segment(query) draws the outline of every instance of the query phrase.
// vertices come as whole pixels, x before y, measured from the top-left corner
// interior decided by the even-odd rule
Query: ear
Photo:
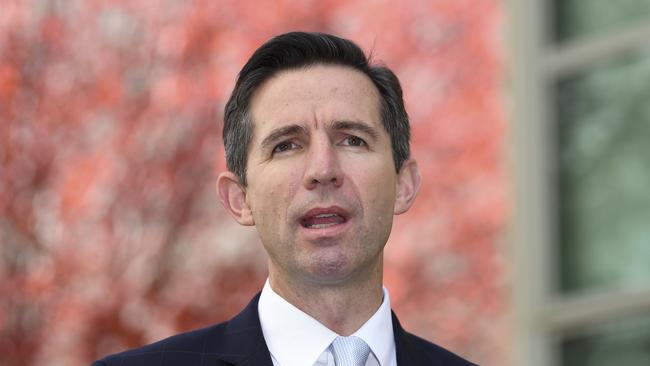
[[[250,226],[255,225],[251,210],[246,200],[246,190],[241,184],[237,175],[229,171],[219,173],[216,184],[216,188],[219,199],[225,208],[238,223],[245,226]]]
[[[411,207],[420,188],[421,183],[421,179],[418,167],[416,161],[413,159],[409,159],[404,162],[398,174],[397,178],[396,197],[394,209],[394,214],[397,215],[404,213]]]

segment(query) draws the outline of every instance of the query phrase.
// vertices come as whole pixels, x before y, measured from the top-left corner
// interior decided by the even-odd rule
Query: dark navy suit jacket
[[[262,333],[257,307],[259,298],[259,293],[241,313],[229,321],[186,333],[176,335],[149,345],[109,356],[95,362],[90,366],[215,366],[222,365],[273,366],[270,354]],[[440,347],[403,330],[394,313],[392,317],[398,366],[468,366],[475,365]]]

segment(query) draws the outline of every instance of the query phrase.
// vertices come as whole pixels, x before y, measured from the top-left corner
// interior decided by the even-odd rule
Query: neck
[[[283,276],[270,265],[269,270],[269,278],[272,289],[283,298],[333,331],[342,336],[349,336],[359,329],[377,310],[381,305],[383,296],[382,283],[382,267],[380,263],[378,268],[371,272],[369,276],[361,278],[326,284],[309,281],[300,281],[293,278]]]

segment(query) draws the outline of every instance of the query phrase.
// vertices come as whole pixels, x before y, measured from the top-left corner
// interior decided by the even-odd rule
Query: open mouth
[[[337,207],[331,207],[329,208],[318,208],[310,210],[300,219],[300,223],[304,228],[313,229],[320,229],[342,224],[348,221],[347,213],[343,210]]]

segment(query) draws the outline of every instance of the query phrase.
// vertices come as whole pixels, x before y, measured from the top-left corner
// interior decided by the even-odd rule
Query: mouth
[[[332,206],[325,208],[314,208],[305,213],[299,220],[302,227],[309,229],[323,229],[343,224],[347,222],[349,218],[349,214],[343,209],[337,206]]]

